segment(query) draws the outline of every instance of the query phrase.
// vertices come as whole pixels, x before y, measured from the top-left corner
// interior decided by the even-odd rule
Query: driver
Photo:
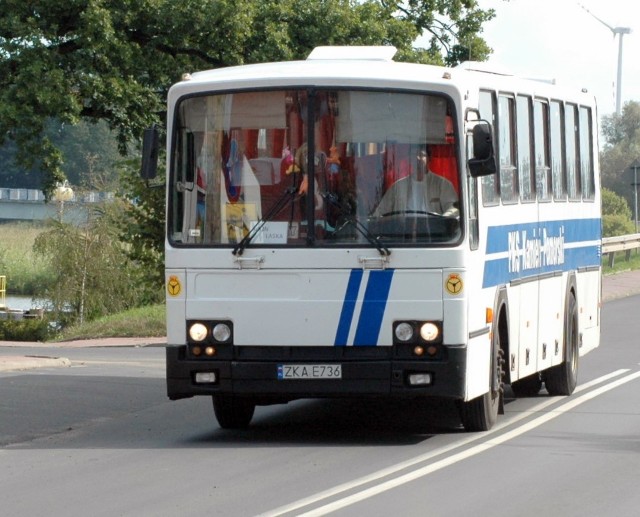
[[[417,151],[415,167],[411,167],[411,174],[398,180],[386,191],[377,207],[373,212],[372,216],[383,216],[398,213],[435,213],[447,216],[458,216],[458,196],[451,182],[445,178],[432,172],[429,168],[430,148],[421,146]]]

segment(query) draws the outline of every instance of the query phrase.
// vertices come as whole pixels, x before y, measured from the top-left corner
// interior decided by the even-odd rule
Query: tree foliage
[[[149,283],[140,281],[146,272],[140,269],[137,264],[128,260],[127,251],[120,238],[117,222],[123,212],[122,201],[112,200],[95,206],[89,211],[86,223],[80,226],[51,220],[51,228],[37,236],[34,246],[34,253],[48,259],[55,274],[47,284],[42,286],[41,296],[51,302],[57,321],[63,322],[86,321],[141,305],[144,300]]]
[[[18,162],[27,169],[34,166],[45,173],[42,186],[48,196],[63,177],[63,152],[44,129],[52,118],[63,124],[74,124],[83,119],[104,120],[116,134],[121,152],[126,152],[128,145],[139,138],[143,128],[161,121],[167,89],[183,72],[248,63],[304,58],[316,45],[346,44],[355,45],[391,44],[399,48],[398,59],[453,65],[465,59],[485,60],[490,50],[480,36],[482,24],[493,17],[493,10],[480,10],[476,0],[184,0],[178,2],[164,0],[3,0],[0,18],[0,146],[6,139],[15,142]],[[415,39],[423,33],[430,36],[428,48],[413,48]]]
[[[605,142],[601,155],[601,161],[602,185],[625,198],[629,206],[634,206],[635,200],[635,194],[633,184],[636,180],[633,171],[630,166],[635,163],[640,164],[640,102],[631,101],[624,104],[621,115],[615,114],[602,117],[602,132]],[[640,168],[636,170],[638,179],[640,183]]]
[[[121,160],[113,133],[103,121],[93,123],[82,120],[76,125],[63,124],[53,119],[46,124],[44,134],[61,153],[64,158],[61,168],[70,184],[92,190],[103,188],[113,189],[118,180],[115,164]],[[9,141],[0,147],[0,185],[7,188],[43,189],[41,170],[36,165],[26,168],[17,163],[15,159],[17,150],[14,142]]]
[[[635,233],[635,226],[632,220],[632,213],[624,197],[618,195],[610,189],[602,188],[602,206],[603,228],[603,236],[608,237]]]
[[[164,248],[165,204],[164,175],[163,171],[159,170],[159,176],[156,180],[156,184],[150,185],[139,177],[139,164],[135,162],[122,163],[120,188],[118,195],[124,201],[124,210],[116,223],[120,231],[121,238],[126,245],[127,258],[143,272],[147,281],[142,284],[150,286],[143,294],[141,302],[145,304],[158,302],[164,295],[164,290],[154,290],[154,286],[164,286]]]

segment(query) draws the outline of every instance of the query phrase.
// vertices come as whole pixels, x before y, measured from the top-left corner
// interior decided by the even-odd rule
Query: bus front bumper
[[[271,357],[267,359],[219,360],[190,359],[186,357],[186,346],[168,346],[166,350],[167,384],[167,396],[173,400],[200,395],[232,394],[254,398],[259,404],[304,398],[387,396],[394,397],[424,396],[463,399],[465,390],[464,375],[466,364],[466,347],[448,347],[446,360],[431,361],[425,360],[386,358],[357,359],[329,358],[324,354],[316,359],[311,354],[303,360],[292,360],[284,350],[281,357]],[[308,378],[282,379],[282,366],[314,367],[340,365],[340,378]]]

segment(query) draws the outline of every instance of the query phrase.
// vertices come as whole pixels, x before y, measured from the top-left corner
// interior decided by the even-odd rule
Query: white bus
[[[599,345],[601,257],[601,230],[596,111],[593,96],[546,83],[497,74],[471,63],[451,68],[393,62],[393,47],[319,47],[304,61],[239,66],[186,75],[168,94],[166,279],[167,291],[167,391],[172,400],[199,395],[211,396],[219,425],[225,429],[249,426],[256,406],[303,398],[356,397],[449,398],[457,403],[465,430],[489,430],[502,407],[504,384],[510,384],[516,395],[535,394],[544,386],[553,395],[570,395],[577,384],[578,358]],[[144,161],[143,176],[153,175],[153,160]],[[145,157],[158,151],[153,144],[145,149]]]

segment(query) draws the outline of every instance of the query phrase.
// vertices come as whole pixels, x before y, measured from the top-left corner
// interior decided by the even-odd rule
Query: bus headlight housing
[[[231,329],[229,325],[225,322],[221,322],[216,324],[213,328],[212,335],[216,342],[225,343],[229,341],[231,337]]]
[[[206,339],[208,334],[208,330],[207,326],[202,323],[198,322],[192,324],[189,328],[189,336],[193,342],[201,342]]]
[[[210,356],[216,353],[210,354],[205,351],[209,348],[215,349],[217,345],[233,345],[233,323],[229,320],[187,320],[187,339],[190,344],[195,345],[191,347],[193,354],[197,356],[201,354]]]
[[[406,344],[417,345],[429,345],[442,343],[442,322],[438,321],[422,321],[409,320],[405,321],[396,321],[393,325],[393,343],[400,345]]]
[[[401,342],[406,343],[412,341],[414,337],[415,333],[413,326],[407,322],[399,322],[395,327],[394,334],[396,339]]]
[[[420,326],[420,335],[423,340],[430,343],[436,341],[440,335],[440,329],[435,323],[431,322],[426,322]]]

